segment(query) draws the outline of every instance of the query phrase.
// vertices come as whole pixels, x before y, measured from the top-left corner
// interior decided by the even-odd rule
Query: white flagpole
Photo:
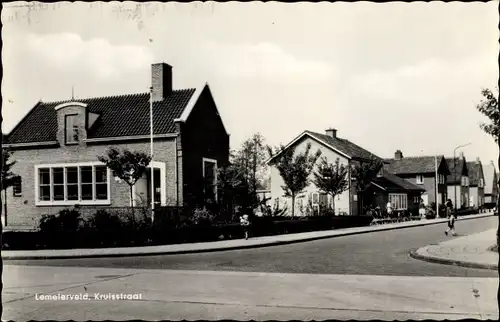
[[[438,167],[437,155],[435,155],[435,189],[435,199],[436,215],[436,219],[439,219],[439,209],[438,194],[439,196],[438,189]]]
[[[154,176],[153,155],[154,150],[153,141],[153,89],[151,86],[150,91],[150,150],[151,148],[150,153],[151,158],[150,167],[151,174],[150,178],[151,182],[151,219],[152,223],[154,223],[155,193]]]

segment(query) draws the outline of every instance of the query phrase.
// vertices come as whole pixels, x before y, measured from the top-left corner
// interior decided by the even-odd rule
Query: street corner
[[[460,266],[462,267],[494,270],[498,270],[498,253],[491,252],[491,244],[485,241],[484,237],[489,232],[485,232],[468,236],[464,236],[437,244],[432,244],[416,249],[412,249],[408,255],[414,259],[440,264]]]

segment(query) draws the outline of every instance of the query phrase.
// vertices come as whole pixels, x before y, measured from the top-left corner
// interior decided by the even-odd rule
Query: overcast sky
[[[5,4],[2,11],[3,71],[2,85],[4,132],[9,132],[38,101],[69,100],[73,84],[77,98],[146,92],[150,85],[150,64],[163,61],[173,66],[174,88],[193,88],[208,81],[226,127],[230,133],[232,148],[237,148],[243,140],[256,132],[261,132],[272,145],[285,144],[305,129],[322,132],[329,127],[338,128],[338,136],[348,139],[382,157],[392,157],[398,148],[407,156],[441,154],[451,156],[456,145],[473,142],[463,150],[469,161],[479,156],[484,164],[497,159],[498,151],[493,140],[479,129],[479,123],[485,120],[474,107],[481,99],[481,88],[495,88],[498,81],[498,1],[486,3],[367,3],[236,3],[155,3],[140,5],[132,2],[108,4],[92,3],[59,3],[28,9],[23,2]]]

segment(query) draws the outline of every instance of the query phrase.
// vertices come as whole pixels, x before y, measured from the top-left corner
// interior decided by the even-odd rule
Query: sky
[[[380,157],[392,157],[398,148],[406,156],[443,154],[451,157],[456,146],[472,143],[461,150],[469,161],[479,157],[484,164],[498,159],[498,148],[491,137],[481,131],[478,124],[488,120],[474,108],[482,100],[481,89],[497,87],[499,74],[498,0],[486,3],[439,2],[391,3],[280,3],[276,2],[224,3],[207,2],[177,3],[103,3],[65,2],[27,6],[26,1],[5,4],[1,14],[3,47],[2,56],[3,71],[2,94],[3,132],[8,133],[38,101],[55,101],[71,99],[73,85],[76,98],[94,97],[147,92],[150,85],[151,63],[165,62],[173,66],[173,89],[192,88],[208,82],[225,126],[231,136],[231,148],[236,149],[254,133],[260,132],[270,145],[286,144],[305,130],[323,132],[330,127],[337,128],[337,136],[350,140]]]

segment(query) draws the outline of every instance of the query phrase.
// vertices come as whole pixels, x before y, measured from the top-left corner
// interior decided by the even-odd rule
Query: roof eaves
[[[279,155],[284,151],[301,139],[302,137],[306,135],[315,140],[319,142],[338,153],[342,155],[348,159],[352,159],[352,157],[345,153],[339,150],[332,146],[328,143],[323,140],[322,140],[313,134],[309,131],[305,130],[294,139],[286,146],[285,146],[283,150],[279,151],[279,152],[264,162],[268,164]]]
[[[208,88],[208,83],[206,82],[201,86],[197,87],[194,93],[190,99],[188,103],[184,109],[180,117],[176,119],[174,119],[174,122],[181,122],[185,123],[189,117],[197,102],[203,91],[207,86]]]

